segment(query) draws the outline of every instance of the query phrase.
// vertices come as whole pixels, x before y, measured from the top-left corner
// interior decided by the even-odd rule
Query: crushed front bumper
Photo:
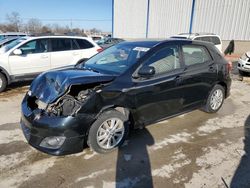
[[[82,151],[84,146],[84,141],[86,141],[86,134],[90,126],[94,121],[93,116],[89,115],[79,115],[75,117],[69,116],[65,117],[57,116],[50,116],[45,113],[39,109],[31,110],[29,106],[27,101],[28,95],[26,95],[22,103],[22,112],[20,124],[24,135],[29,144],[35,148],[43,152],[53,155],[63,155],[76,153]],[[65,137],[65,140],[61,146],[57,149],[53,149],[47,148],[40,146],[43,139],[47,137],[55,137],[57,136],[61,136]]]

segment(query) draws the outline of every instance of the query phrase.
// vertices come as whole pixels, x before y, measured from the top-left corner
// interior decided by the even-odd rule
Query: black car
[[[197,109],[201,109],[206,112],[213,113],[219,110],[225,98],[229,96],[231,82],[230,73],[230,65],[222,56],[213,44],[203,42],[187,40],[170,39],[165,41],[155,41],[123,42],[109,48],[89,59],[71,68],[46,72],[38,76],[32,83],[28,92],[22,101],[22,109],[21,126],[28,143],[39,150],[52,155],[64,155],[82,151],[85,142],[96,152],[103,153],[111,151],[122,144],[131,129],[137,128]]]

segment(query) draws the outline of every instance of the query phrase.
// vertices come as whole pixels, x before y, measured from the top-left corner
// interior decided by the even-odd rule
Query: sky
[[[36,18],[40,20],[44,25],[48,24],[52,24],[56,23],[62,26],[68,25],[70,28],[72,22],[72,28],[77,27],[84,29],[88,29],[95,28],[103,30],[101,31],[111,32],[112,28],[112,0],[0,0],[0,23],[4,23],[7,22],[6,15],[12,12],[18,12],[23,22],[27,22],[31,18]]]

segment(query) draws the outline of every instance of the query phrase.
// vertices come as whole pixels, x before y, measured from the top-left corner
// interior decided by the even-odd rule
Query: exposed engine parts
[[[94,90],[88,89],[87,90],[83,90],[79,92],[77,96],[73,96],[69,94],[67,94],[60,98],[54,103],[49,105],[48,106],[46,111],[51,114],[53,115],[60,116],[71,116],[77,113],[81,108],[83,104],[93,91]]]

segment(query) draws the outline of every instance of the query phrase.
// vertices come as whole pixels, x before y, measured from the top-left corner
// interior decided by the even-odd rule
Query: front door
[[[48,51],[48,40],[46,39],[37,39],[39,40],[35,40],[29,41],[18,48],[22,51],[22,55],[14,55],[12,52],[9,56],[9,62],[11,73],[11,75],[18,75],[23,76],[27,74],[37,74],[50,69],[50,54]]]
[[[182,109],[184,98],[183,100],[183,95],[182,88],[178,81],[180,75],[184,70],[182,66],[181,61],[179,54],[179,45],[169,45],[160,49],[144,62],[142,66],[149,66],[154,67],[155,73],[152,77],[148,78],[138,78],[134,80],[134,91],[136,99],[136,109],[135,118],[142,124],[146,124],[158,121],[174,114],[179,113]]]

